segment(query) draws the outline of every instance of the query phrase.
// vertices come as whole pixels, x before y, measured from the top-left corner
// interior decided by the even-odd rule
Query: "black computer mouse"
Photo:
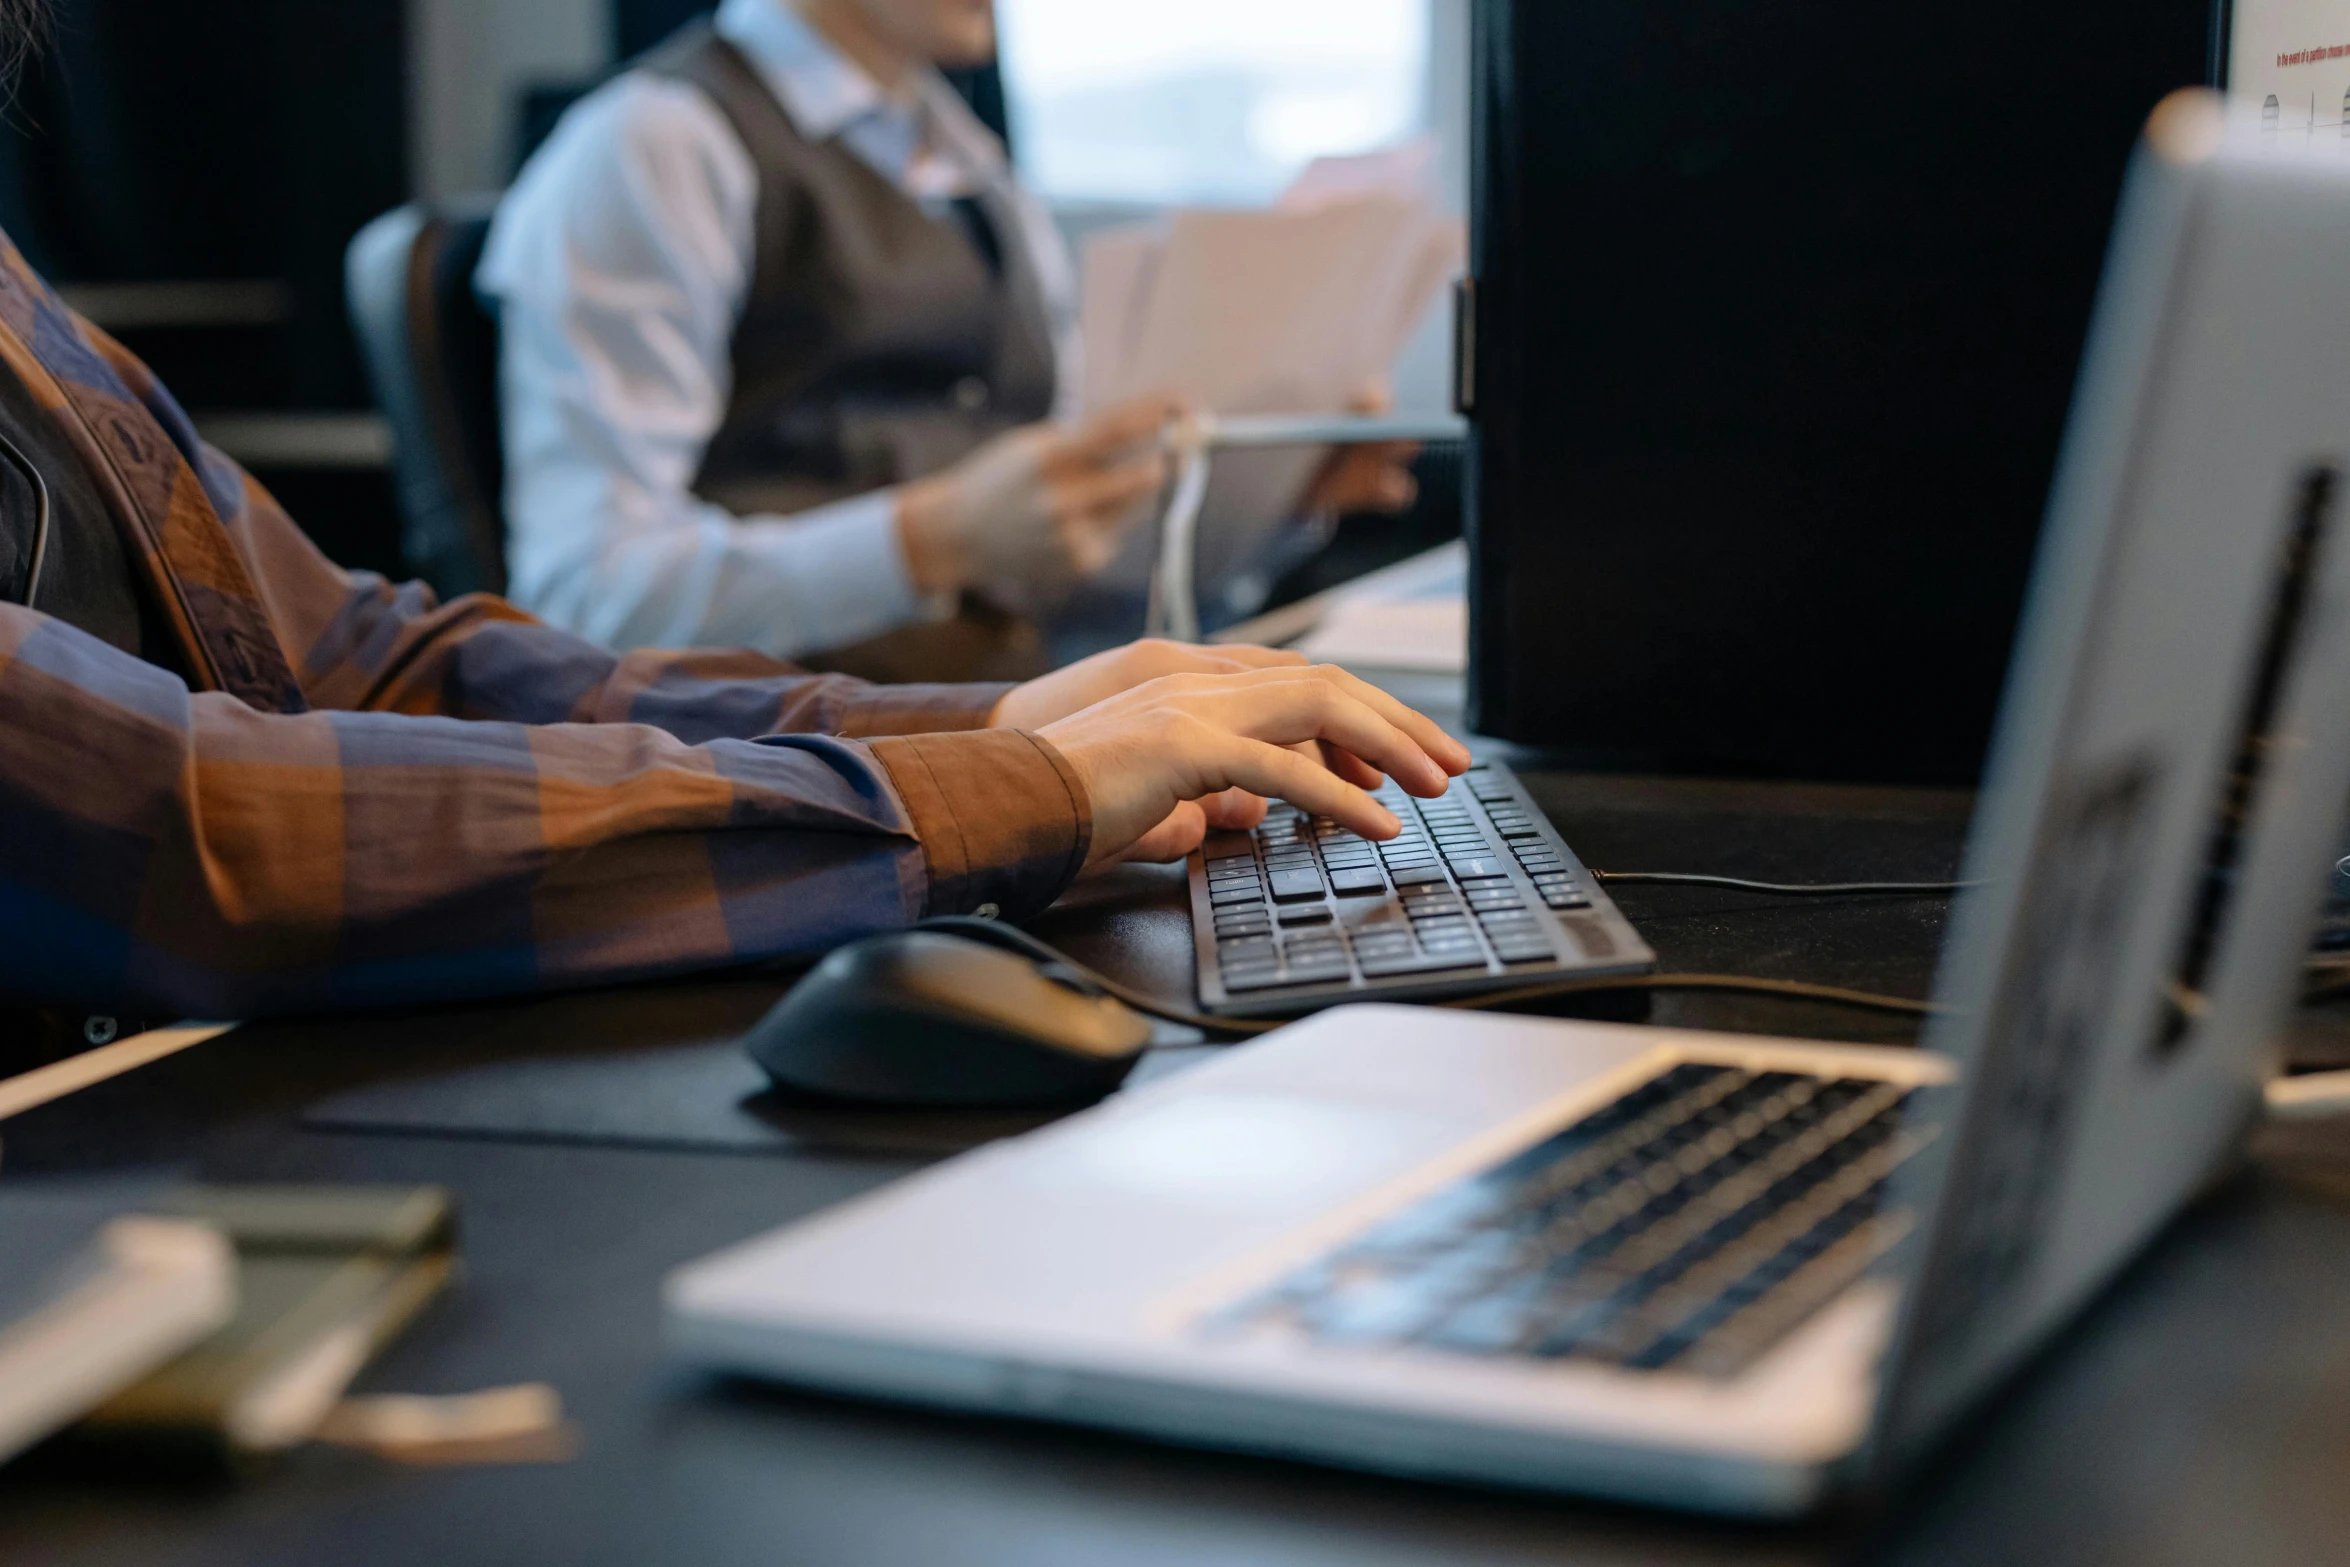
[[[1130,1072],[1152,1039],[1152,1024],[1073,969],[954,935],[918,931],[872,938],[834,951],[746,1036],[746,1049],[780,1089],[843,1100],[930,1107],[1009,1107],[1086,1103],[1110,1093]]]

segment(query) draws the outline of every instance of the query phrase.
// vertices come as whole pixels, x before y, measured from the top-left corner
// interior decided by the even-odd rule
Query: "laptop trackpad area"
[[[1069,1178],[1122,1204],[1166,1205],[1215,1213],[1227,1225],[1230,1213],[1292,1209],[1301,1218],[1447,1148],[1477,1127],[1454,1115],[1263,1093],[1209,1093],[1161,1104],[1122,1119],[1115,1135],[1073,1140],[1057,1159],[1039,1161],[1028,1173],[1053,1184]]]
[[[1564,1029],[1523,1019],[1450,1020],[1441,1032],[1401,1008],[1362,1008],[1323,1017],[1230,1057],[1013,1142],[998,1144],[688,1271],[681,1303],[689,1312],[766,1321],[970,1333],[1113,1335],[1165,1329],[1171,1300],[1198,1301],[1371,1221],[1437,1180],[1541,1134],[1562,1113],[1560,1096],[1592,1093],[1665,1043],[1654,1030]]]

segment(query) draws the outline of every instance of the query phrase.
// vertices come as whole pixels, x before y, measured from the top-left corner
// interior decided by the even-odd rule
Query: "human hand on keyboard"
[[[1001,700],[990,719],[991,727],[1036,730],[1150,681],[1177,674],[1236,674],[1269,667],[1303,668],[1308,661],[1298,652],[1245,645],[1199,646],[1152,637],[1094,655],[1015,688]]]
[[[1398,833],[1397,819],[1366,792],[1384,775],[1415,796],[1434,799],[1472,763],[1468,751],[1424,716],[1357,678],[1333,667],[1275,666],[1238,674],[1183,674],[1153,680],[1039,730],[1084,782],[1094,811],[1089,873],[1132,858],[1174,858],[1199,844],[1211,826],[1249,825],[1248,813],[1262,804],[1233,798],[1231,790],[1289,802],[1376,841]]]

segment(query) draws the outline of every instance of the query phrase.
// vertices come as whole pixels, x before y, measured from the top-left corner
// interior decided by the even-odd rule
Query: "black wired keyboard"
[[[1255,832],[1214,834],[1191,862],[1191,893],[1202,1005],[1223,1015],[1285,1015],[1351,1000],[1413,1000],[1517,988],[1551,979],[1643,972],[1654,967],[1654,955],[1504,767],[1486,764],[1461,777],[1439,800],[1418,801],[1390,783],[1375,795],[1405,826],[1399,839],[1377,845],[1330,822],[1278,804]]]
[[[1887,1202],[1888,1182],[1939,1130],[1912,1102],[1934,1091],[1886,1081],[1689,1064],[1675,1068],[1525,1152],[1437,1192],[1202,1324],[1213,1338],[1276,1331],[1354,1347],[1409,1347],[1477,1356],[1596,1362],[1626,1369],[1732,1375],[1863,1275],[1913,1228],[1913,1214]]]

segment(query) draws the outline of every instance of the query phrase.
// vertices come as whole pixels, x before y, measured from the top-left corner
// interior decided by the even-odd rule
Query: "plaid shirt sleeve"
[[[1082,785],[1041,738],[983,727],[1003,687],[878,688],[741,654],[611,655],[487,598],[438,605],[427,590],[340,571],[316,553],[259,486],[201,443],[143,367],[80,321],[52,319],[53,298],[37,290],[28,327],[21,262],[0,257],[0,354],[54,409],[138,523],[201,673],[193,685],[32,611],[0,605],[0,992],[132,1012],[215,1017],[485,996],[655,976],[817,950],[922,917],[995,904],[1014,916],[1048,904],[1085,863],[1090,816]]]

